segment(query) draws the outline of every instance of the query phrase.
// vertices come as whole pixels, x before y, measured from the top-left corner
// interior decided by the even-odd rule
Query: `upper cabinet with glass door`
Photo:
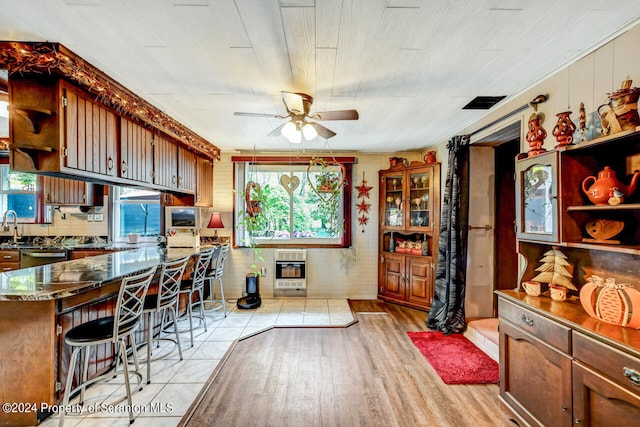
[[[411,167],[392,170],[382,171],[380,175],[381,195],[384,208],[382,210],[382,227],[389,230],[416,231],[432,231],[434,224],[434,219],[432,215],[433,205],[434,166],[424,166],[420,167]]]
[[[516,206],[517,235],[518,239],[552,242],[559,242],[559,231],[558,199],[558,156],[557,152],[550,152],[542,155],[517,161],[516,168],[517,179],[516,188],[516,198],[518,202]]]

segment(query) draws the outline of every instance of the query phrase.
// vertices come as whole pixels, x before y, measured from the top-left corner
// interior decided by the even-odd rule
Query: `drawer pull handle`
[[[525,324],[529,326],[533,326],[534,322],[533,323],[533,319],[524,314],[521,317],[521,319]]]
[[[639,386],[640,386],[640,373],[637,371],[633,369],[625,367],[623,367],[623,372],[624,376],[628,378],[634,385]]]

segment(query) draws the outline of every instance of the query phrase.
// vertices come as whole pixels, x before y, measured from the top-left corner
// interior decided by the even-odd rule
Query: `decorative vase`
[[[572,112],[570,110],[565,112],[559,113],[556,115],[558,118],[557,122],[553,130],[553,134],[556,138],[558,145],[554,148],[556,148],[572,144],[573,142],[573,134],[576,129],[575,124],[571,120],[570,116]]]
[[[605,283],[600,277],[594,275],[590,277],[580,290],[580,301],[583,307],[588,314],[593,317],[608,323],[631,328],[640,329],[640,291],[636,290],[632,285],[626,284],[616,284],[614,278],[608,278]]]
[[[392,232],[390,237],[389,246],[389,252],[395,252],[395,241],[393,236],[393,232]]]
[[[528,125],[528,130],[526,138],[531,148],[526,155],[529,157],[534,157],[547,151],[542,147],[542,146],[547,135],[546,131],[541,125],[542,117],[535,113],[533,113],[529,120]]]
[[[582,189],[592,203],[596,205],[605,205],[609,204],[609,198],[616,197],[616,193],[620,193],[624,196],[628,196],[634,193],[640,172],[635,172],[629,186],[625,185],[617,179],[615,171],[606,165],[603,170],[598,173],[598,177],[590,176],[584,179],[582,183]],[[593,180],[593,184],[587,188],[588,184]]]
[[[424,160],[426,164],[431,164],[436,163],[436,158],[435,151],[430,151],[425,155]]]

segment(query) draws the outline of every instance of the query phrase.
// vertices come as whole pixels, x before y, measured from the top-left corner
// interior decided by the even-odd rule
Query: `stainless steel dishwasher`
[[[51,248],[47,249],[38,249],[21,249],[20,264],[20,268],[25,268],[58,262],[67,260],[67,251],[64,249],[55,249]]]

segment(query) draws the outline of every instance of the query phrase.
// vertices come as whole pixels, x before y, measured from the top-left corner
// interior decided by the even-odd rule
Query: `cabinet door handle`
[[[114,163],[112,158],[110,157],[109,156],[107,163],[107,167],[110,172],[113,168]]]
[[[533,319],[532,319],[525,314],[522,314],[521,319],[525,324],[531,327],[534,324]]]
[[[125,174],[127,173],[128,169],[127,162],[124,160],[122,160],[122,173]]]
[[[639,386],[640,386],[640,373],[637,371],[633,369],[627,367],[623,367],[623,375],[629,379],[634,385]]]

